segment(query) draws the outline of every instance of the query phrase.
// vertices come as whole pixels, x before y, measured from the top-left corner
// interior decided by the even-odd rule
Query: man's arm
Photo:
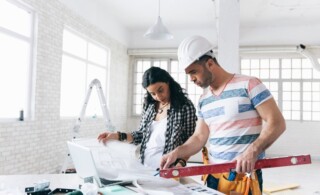
[[[236,172],[250,172],[254,169],[255,163],[259,154],[264,151],[276,141],[280,135],[284,132],[286,128],[285,121],[273,98],[271,98],[265,102],[255,108],[265,123],[263,127],[262,131],[259,137],[251,144],[249,146],[244,153],[240,155],[236,158],[237,163]]]
[[[163,169],[169,168],[176,160],[178,158],[187,158],[199,152],[206,143],[208,139],[209,135],[209,129],[203,119],[198,119],[195,132],[194,133],[185,143],[169,153],[163,156],[160,163],[160,168]]]

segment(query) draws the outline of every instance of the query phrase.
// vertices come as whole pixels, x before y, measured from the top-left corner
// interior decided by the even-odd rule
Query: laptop
[[[86,180],[90,179],[91,178],[96,181],[99,187],[103,187],[113,185],[122,184],[120,185],[130,184],[133,182],[131,181],[109,180],[107,179],[101,178],[100,179],[92,153],[90,149],[90,148],[85,147],[73,142],[67,141],[68,148],[77,173],[80,177]]]

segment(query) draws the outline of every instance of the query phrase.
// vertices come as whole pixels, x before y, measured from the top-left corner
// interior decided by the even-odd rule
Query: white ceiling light
[[[146,33],[144,35],[147,39],[158,40],[168,40],[173,39],[173,35],[169,32],[162,22],[162,20],[160,16],[160,0],[157,2],[159,2],[158,13],[158,17],[156,23],[148,29]]]

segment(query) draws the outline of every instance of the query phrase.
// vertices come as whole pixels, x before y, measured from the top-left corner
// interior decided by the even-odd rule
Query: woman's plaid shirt
[[[197,119],[196,114],[196,110],[192,102],[189,99],[186,104],[185,104],[179,109],[170,108],[167,112],[167,127],[165,135],[165,145],[163,154],[168,153],[177,147],[181,145],[194,133]],[[143,111],[139,129],[131,133],[133,138],[133,144],[137,145],[141,143],[140,154],[140,159],[143,164],[144,162],[144,153],[146,148],[146,144],[149,140],[151,134],[150,127],[156,115],[155,104],[151,104]]]

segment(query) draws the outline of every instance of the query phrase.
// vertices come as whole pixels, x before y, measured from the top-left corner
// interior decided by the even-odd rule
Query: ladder
[[[80,126],[83,118],[84,118],[89,99],[92,91],[92,88],[95,87],[97,91],[99,100],[103,115],[105,125],[107,130],[114,131],[114,129],[115,129],[111,122],[109,113],[108,109],[104,95],[101,85],[100,81],[97,79],[93,79],[95,80],[92,80],[87,91],[87,93],[81,110],[79,116],[76,121],[72,129],[72,139],[75,139],[79,133]],[[68,164],[70,161],[70,153],[68,152],[67,156],[62,166],[60,173],[66,173],[67,168]]]

